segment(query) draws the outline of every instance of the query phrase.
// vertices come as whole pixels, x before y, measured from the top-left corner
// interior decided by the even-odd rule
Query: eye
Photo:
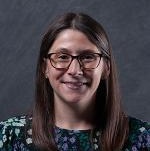
[[[89,53],[90,54],[82,54],[80,57],[81,61],[86,62],[88,62],[95,61],[97,57],[95,56],[97,55],[93,54]]]
[[[60,54],[57,54],[56,58],[58,62],[59,61],[69,61],[70,59],[70,55],[66,54],[62,54],[64,53]]]

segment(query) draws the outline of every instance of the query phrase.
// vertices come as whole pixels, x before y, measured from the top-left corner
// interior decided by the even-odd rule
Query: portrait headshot
[[[109,1],[109,3],[96,0],[92,2],[71,1],[53,2],[31,1],[29,2],[16,0],[9,3],[6,1],[0,6],[2,19],[0,39],[1,43],[1,50],[0,54],[1,68],[0,68],[2,75],[0,79],[1,84],[0,107],[1,111],[0,120],[0,151],[150,151],[150,123],[149,82],[148,82],[150,74],[149,65],[149,41],[150,21],[148,11],[149,1],[144,1],[138,2],[135,0],[122,3],[118,0],[115,2]]]

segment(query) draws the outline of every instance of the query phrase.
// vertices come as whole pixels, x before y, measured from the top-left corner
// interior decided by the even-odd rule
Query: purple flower
[[[138,151],[136,147],[134,145],[132,148],[132,151]]]
[[[63,141],[67,141],[67,137],[65,136],[63,139]]]
[[[150,147],[150,135],[148,135],[147,138],[147,142]]]
[[[56,135],[55,140],[57,143],[58,141],[58,137]]]
[[[68,149],[68,144],[66,143],[64,143],[62,147],[65,151],[66,150]]]
[[[138,136],[140,142],[144,141],[143,140],[141,135]]]
[[[140,142],[139,141],[137,145],[138,147],[139,148],[142,146]]]
[[[70,140],[71,143],[74,143],[75,142],[75,138],[73,137],[71,137]]]

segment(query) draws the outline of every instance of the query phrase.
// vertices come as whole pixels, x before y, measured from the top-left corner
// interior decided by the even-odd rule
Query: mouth
[[[87,85],[87,82],[79,82],[81,81],[77,82],[70,81],[61,82],[64,84],[69,88],[75,90],[80,90],[82,87]]]

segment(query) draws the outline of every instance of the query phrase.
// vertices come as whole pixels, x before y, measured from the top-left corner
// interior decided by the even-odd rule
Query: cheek
[[[93,73],[93,83],[96,88],[98,88],[100,81],[101,81],[104,70],[104,69],[103,62],[98,68],[97,67]]]
[[[49,68],[48,73],[48,78],[51,84],[52,83],[57,79],[57,72],[56,72],[51,68]]]
[[[48,75],[49,84],[50,84],[53,90],[55,90],[58,86],[57,74],[54,72],[52,71],[54,70],[49,70]]]
[[[95,69],[97,70],[93,70],[92,72],[87,72],[87,74],[86,74],[88,78],[88,80],[89,78],[91,82],[90,83],[90,87],[91,87],[96,90],[98,87],[101,79],[102,71],[99,69]]]
[[[101,80],[102,74],[102,72],[100,71],[98,71],[94,73],[93,78],[93,82],[96,87],[98,87]]]
[[[48,66],[48,68],[47,68],[47,76],[52,87],[55,87],[55,85],[57,85],[57,82],[59,82],[60,78],[62,77],[63,74],[62,71],[59,71],[54,68],[51,65]],[[56,87],[57,87],[57,86]]]
[[[55,77],[56,77],[57,73],[56,75],[57,72],[55,71],[56,69],[52,67],[49,61],[47,61],[46,69],[45,72],[47,76],[50,81]]]

